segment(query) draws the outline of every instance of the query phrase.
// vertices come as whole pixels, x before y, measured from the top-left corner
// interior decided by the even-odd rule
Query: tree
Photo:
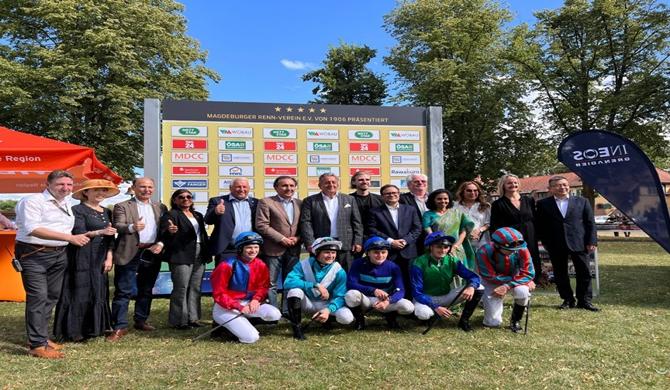
[[[665,5],[652,0],[567,0],[562,8],[536,13],[537,23],[532,29],[522,25],[516,29],[508,58],[514,62],[526,79],[532,82],[539,95],[538,100],[546,113],[545,119],[556,131],[555,135],[560,139],[574,131],[599,129],[615,132],[632,139],[655,161],[660,162],[668,156],[668,128],[663,126],[669,120],[670,84],[669,61],[670,13]]]
[[[485,181],[500,176],[500,170],[512,171],[518,174],[533,174],[541,172],[550,155],[547,142],[540,138],[530,108],[523,98],[529,93],[529,86],[518,78],[510,64],[502,59],[506,50],[504,24],[510,21],[510,13],[494,2],[483,0],[418,0],[414,2],[403,2],[390,14],[386,16],[386,29],[399,41],[384,61],[396,71],[401,89],[399,98],[421,106],[443,106],[444,157],[446,182],[449,187],[454,187],[459,182],[481,175]]]
[[[137,0],[45,0],[36,1],[0,1],[0,123],[19,130],[95,148],[99,158],[124,177],[133,177],[133,168],[142,165],[143,123],[143,98],[176,99],[203,99],[207,98],[206,79],[219,80],[219,75],[204,66],[206,55],[194,40],[185,35],[186,21],[181,13],[184,7],[172,0],[141,1]]]
[[[382,76],[374,73],[366,66],[376,54],[376,50],[372,49],[365,45],[363,46],[349,45],[344,43],[337,47],[331,47],[328,52],[326,58],[323,62],[323,68],[317,69],[302,76],[302,81],[309,81],[319,84],[311,91],[318,97],[312,102],[322,104],[381,105],[387,95],[385,82]]]

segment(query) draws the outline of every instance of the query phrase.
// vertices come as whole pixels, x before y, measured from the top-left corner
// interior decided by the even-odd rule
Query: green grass
[[[561,311],[554,309],[561,300],[554,294],[534,294],[528,336],[516,335],[505,329],[482,329],[481,324],[483,312],[479,311],[472,317],[477,331],[467,334],[455,328],[455,320],[441,321],[426,337],[420,334],[423,328],[408,320],[401,321],[405,329],[399,332],[386,332],[381,319],[372,318],[368,331],[356,332],[340,327],[328,332],[312,326],[305,342],[294,341],[286,322],[274,327],[261,327],[261,339],[256,345],[243,345],[210,340],[193,343],[189,340],[205,330],[178,331],[167,329],[167,299],[155,300],[151,321],[161,329],[152,333],[133,332],[118,343],[110,344],[101,339],[81,344],[68,344],[64,361],[46,361],[26,356],[22,303],[0,303],[0,388],[116,388],[269,388],[456,388],[507,389],[529,386],[536,388],[670,388],[670,257],[655,244],[647,242],[602,242],[600,249],[601,296],[593,301],[603,310],[599,314],[578,310]],[[206,319],[210,318],[211,298],[203,298]],[[510,309],[506,307],[504,317],[508,317]]]

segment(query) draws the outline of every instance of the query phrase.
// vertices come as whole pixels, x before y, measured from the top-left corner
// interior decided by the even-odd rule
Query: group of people
[[[518,177],[506,174],[499,183],[499,199],[489,205],[479,183],[472,180],[459,185],[455,198],[445,188],[428,193],[428,178],[420,173],[408,176],[406,194],[393,184],[382,185],[379,194],[370,193],[370,174],[358,171],[351,179],[352,194],[341,193],[339,177],[329,172],[318,177],[321,192],[301,200],[295,197],[298,181],[289,175],[275,178],[276,195],[260,199],[249,196],[249,181],[243,177],[232,180],[229,194],[211,198],[204,216],[193,208],[193,194],[187,189],[176,190],[170,198],[170,209],[152,199],[155,184],[151,178],[136,178],[132,184],[133,198],[115,205],[112,213],[99,204],[119,192],[118,188],[107,180],[87,180],[72,196],[82,202],[70,208],[66,199],[73,189],[72,176],[64,170],[50,173],[45,192],[23,198],[17,206],[16,256],[22,266],[22,277],[26,294],[26,328],[31,355],[46,358],[63,358],[61,341],[80,341],[105,335],[108,341],[116,342],[129,332],[128,308],[131,298],[136,297],[132,327],[143,332],[156,329],[149,322],[153,289],[162,261],[168,262],[173,285],[167,323],[176,330],[201,327],[200,290],[206,263],[215,261],[216,266],[211,276],[214,326],[232,339],[251,344],[260,338],[254,323],[279,321],[282,316],[290,321],[295,339],[305,339],[304,331],[312,322],[350,324],[359,330],[364,329],[366,312],[380,311],[390,328],[398,328],[397,315],[412,315],[429,323],[452,316],[452,307],[464,301],[458,326],[465,331],[473,330],[469,320],[481,299],[485,309],[484,326],[497,327],[502,324],[503,297],[510,292],[515,299],[509,326],[516,333],[531,292],[541,280],[537,238],[541,239],[551,256],[556,285],[563,300],[562,308],[578,307],[592,310],[588,253],[596,246],[593,212],[583,198],[570,196],[566,178],[553,177],[548,184],[552,196],[537,202],[518,193]],[[577,272],[577,296],[573,295],[568,276],[567,258],[571,256]],[[114,292],[110,308],[107,273],[114,267]],[[48,323],[55,305],[54,340],[49,339]],[[302,246],[310,257],[300,260]],[[311,315],[307,324],[302,324],[303,314]],[[209,236],[206,225],[214,226]]]

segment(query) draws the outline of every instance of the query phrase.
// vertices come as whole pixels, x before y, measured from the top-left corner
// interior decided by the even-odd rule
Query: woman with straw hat
[[[82,201],[79,205],[73,206],[71,210],[75,218],[72,234],[86,234],[90,239],[89,243],[81,247],[70,245],[68,249],[68,262],[63,282],[62,292],[56,308],[54,331],[55,336],[58,340],[81,341],[90,338],[104,335],[104,331],[111,330],[108,279],[107,274],[112,268],[112,253],[114,237],[116,232],[111,223],[111,211],[99,205],[103,200],[116,195],[120,192],[114,183],[101,179],[86,180],[80,189],[73,193],[73,198]]]

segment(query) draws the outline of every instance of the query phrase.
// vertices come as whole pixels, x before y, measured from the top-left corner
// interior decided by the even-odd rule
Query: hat
[[[253,232],[241,232],[236,238],[234,244],[235,248],[238,250],[245,246],[254,244],[261,245],[263,244],[263,240],[261,236],[257,233]]]
[[[491,236],[492,241],[498,246],[503,249],[513,251],[517,251],[526,248],[527,246],[522,234],[517,230],[513,228],[509,227],[504,227],[496,230]]]
[[[315,240],[312,245],[312,249],[315,253],[320,250],[333,250],[337,251],[341,249],[342,243],[334,238],[330,237],[320,237]]]
[[[430,234],[425,238],[424,243],[425,248],[431,245],[438,244],[449,246],[453,246],[456,241],[454,237],[447,235],[441,231],[437,231]]]
[[[380,237],[377,236],[373,236],[367,240],[364,244],[364,251],[366,252],[370,250],[382,250],[384,249],[389,250],[390,248],[390,244],[384,239]]]
[[[108,198],[118,195],[120,191],[116,185],[110,181],[103,179],[91,179],[83,182],[82,187],[77,190],[78,191],[73,192],[72,197],[75,199],[82,201],[84,200],[83,191],[90,189],[99,188],[104,188],[109,189],[105,197]]]

